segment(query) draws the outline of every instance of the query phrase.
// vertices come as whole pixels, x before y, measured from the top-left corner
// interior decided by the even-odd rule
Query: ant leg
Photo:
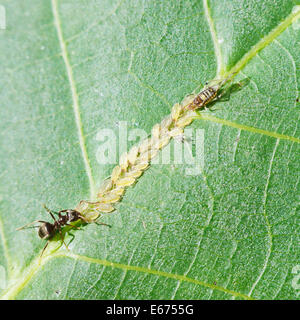
[[[60,210],[57,214],[65,213],[66,212],[70,210],[71,209],[63,209],[65,210]]]
[[[30,225],[38,222],[41,223],[48,223],[45,221],[40,220],[36,220],[34,221],[29,223],[23,226],[16,229],[18,231],[22,229],[26,228]],[[34,226],[37,227],[39,226]]]
[[[44,247],[40,256],[40,258],[41,258],[49,243],[49,241],[47,241],[46,245]]]

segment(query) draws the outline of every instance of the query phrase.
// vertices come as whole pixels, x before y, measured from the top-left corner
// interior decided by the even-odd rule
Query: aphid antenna
[[[237,71],[231,73],[221,82],[220,86],[223,86],[228,80],[232,81],[233,75],[237,74]]]
[[[213,89],[217,91],[218,90],[230,79],[231,79],[233,75],[237,73],[237,71],[235,72],[233,72],[228,75],[224,80],[224,78],[222,79],[215,79],[210,82],[206,82],[205,85],[208,86],[210,85],[208,84],[213,84],[209,86],[213,88]],[[214,81],[217,84],[213,85]]]

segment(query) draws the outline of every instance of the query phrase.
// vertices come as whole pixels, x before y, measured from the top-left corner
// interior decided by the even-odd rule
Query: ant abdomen
[[[52,238],[56,231],[56,229],[54,225],[48,222],[43,222],[45,223],[42,223],[38,230],[38,234],[41,239],[43,239],[47,240],[51,238]]]

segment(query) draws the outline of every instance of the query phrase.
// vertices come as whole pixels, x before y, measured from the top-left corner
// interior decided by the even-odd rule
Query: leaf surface
[[[0,161],[0,264],[6,271],[6,286],[0,289],[3,298],[20,299],[297,299],[294,268],[299,264],[299,115],[300,15],[297,1],[222,1],[218,0],[150,1],[57,1],[1,1],[6,10],[7,29],[0,31],[0,94],[1,100]],[[45,256],[39,265],[39,256],[44,244],[32,229],[16,232],[15,228],[37,219],[49,219],[40,204],[45,203],[55,210],[75,207],[81,199],[91,199],[116,164],[98,164],[97,153],[102,143],[97,133],[102,129],[111,129],[118,137],[120,125],[126,123],[128,130],[141,129],[149,134],[153,126],[169,114],[174,103],[179,102],[188,94],[203,87],[205,82],[231,70],[238,72],[233,82],[249,79],[248,84],[230,95],[230,100],[216,102],[214,113],[201,113],[203,118],[194,121],[190,128],[204,130],[204,166],[200,175],[187,175],[188,164],[153,164],[124,195],[115,212],[104,215],[101,221],[110,224],[112,228],[90,224],[66,236],[70,251],[62,247]],[[136,142],[129,140],[127,150]],[[50,244],[59,244],[59,237]]]

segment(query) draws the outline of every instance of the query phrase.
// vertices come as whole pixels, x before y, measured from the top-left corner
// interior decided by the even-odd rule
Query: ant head
[[[55,230],[55,226],[52,224],[48,222],[43,222],[39,228],[38,233],[39,237],[43,239],[47,239],[51,238],[54,234]]]
[[[77,221],[79,219],[80,213],[78,211],[71,209],[70,209],[67,211],[70,222],[75,221]]]
[[[62,210],[58,213],[60,214],[65,213],[69,222],[78,221],[76,220],[80,219],[80,212],[77,211],[73,209],[64,209],[66,210]]]

